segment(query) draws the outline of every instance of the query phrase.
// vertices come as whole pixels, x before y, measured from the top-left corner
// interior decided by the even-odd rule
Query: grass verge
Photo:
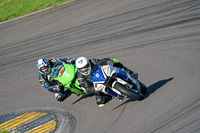
[[[9,131],[4,130],[0,130],[0,133],[9,133]]]
[[[0,0],[0,22],[1,22],[15,18],[21,16],[37,11],[48,7],[57,5],[64,2],[69,1],[70,0]]]

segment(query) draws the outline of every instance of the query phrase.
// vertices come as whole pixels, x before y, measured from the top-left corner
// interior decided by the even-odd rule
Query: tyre
[[[112,88],[114,88],[120,92],[121,93],[125,95],[129,98],[136,99],[134,100],[139,100],[139,101],[144,99],[144,96],[140,95],[140,94],[133,91],[129,89],[128,89],[123,85],[119,83],[115,83],[114,87]]]

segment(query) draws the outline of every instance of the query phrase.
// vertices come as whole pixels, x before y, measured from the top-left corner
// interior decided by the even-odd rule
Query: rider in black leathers
[[[93,86],[93,83],[89,81],[89,78],[88,78],[90,70],[97,64],[104,65],[108,65],[116,67],[123,69],[129,73],[132,76],[136,78],[137,78],[138,74],[132,71],[119,62],[118,60],[114,59],[107,58],[99,59],[94,58],[88,59],[85,57],[79,57],[76,61],[76,65],[78,69],[77,76],[77,78],[79,82],[82,89],[85,89],[90,95],[91,93],[95,94],[96,98],[96,102],[99,107],[103,107],[105,104],[106,103],[112,99],[112,96],[105,94],[101,92],[96,92]]]

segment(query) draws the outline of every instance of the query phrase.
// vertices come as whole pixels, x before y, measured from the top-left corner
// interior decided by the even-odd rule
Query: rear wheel
[[[112,88],[114,88],[120,92],[121,93],[125,95],[129,98],[131,98],[137,100],[143,100],[144,98],[144,96],[143,96],[138,93],[126,88],[125,86],[119,83],[115,83],[114,87]]]

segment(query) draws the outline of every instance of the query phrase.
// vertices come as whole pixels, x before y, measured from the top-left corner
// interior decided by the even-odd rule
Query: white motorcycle
[[[143,100],[145,95],[147,91],[147,87],[137,79],[130,76],[126,71],[122,70],[122,69],[107,65],[102,66],[98,65],[95,65],[92,69],[89,76],[90,79],[93,84],[96,91],[113,96],[121,100],[121,99],[126,98],[130,98],[136,100]]]

